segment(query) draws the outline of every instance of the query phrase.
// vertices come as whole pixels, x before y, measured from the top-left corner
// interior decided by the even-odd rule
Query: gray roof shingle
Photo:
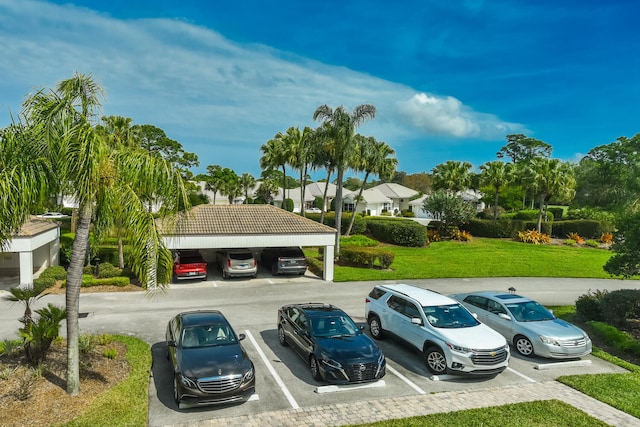
[[[196,206],[188,213],[181,216],[173,228],[168,222],[159,222],[159,226],[163,234],[168,235],[243,235],[288,234],[317,234],[336,233],[335,229],[312,220],[270,205],[254,205],[250,204],[234,205],[218,205],[205,204]]]

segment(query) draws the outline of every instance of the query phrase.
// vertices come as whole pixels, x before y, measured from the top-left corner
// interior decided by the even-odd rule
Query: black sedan
[[[237,335],[221,312],[214,310],[182,312],[170,320],[167,326],[166,337],[168,348],[168,357],[172,364],[174,375],[174,399],[180,408],[202,405],[223,404],[246,401],[255,391],[255,378],[254,365],[239,342],[245,338],[244,334]]]
[[[278,310],[278,335],[280,344],[292,347],[308,364],[314,379],[339,384],[358,383],[378,380],[385,375],[386,361],[381,350],[344,311],[332,305],[315,303],[285,305]]]

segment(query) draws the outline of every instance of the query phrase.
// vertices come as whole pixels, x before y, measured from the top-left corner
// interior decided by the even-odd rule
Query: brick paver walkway
[[[203,427],[223,426],[272,427],[287,426],[335,426],[367,423],[376,421],[494,406],[523,402],[555,399],[563,401],[613,426],[622,427],[640,427],[640,420],[577,391],[556,381],[545,382],[468,391],[446,392],[424,395],[418,395],[368,401],[259,413],[255,415],[213,419],[197,423],[177,424],[172,427],[194,426]]]

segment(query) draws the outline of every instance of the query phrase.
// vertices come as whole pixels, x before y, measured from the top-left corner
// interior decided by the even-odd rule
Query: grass
[[[387,420],[363,425],[374,427],[398,427],[402,426],[421,427],[501,427],[508,426],[549,427],[590,427],[607,426],[609,425],[590,416],[566,403],[556,400],[548,400],[514,404],[478,409],[428,415],[401,419]]]
[[[148,424],[148,396],[149,378],[152,361],[151,351],[149,345],[138,338],[119,335],[113,335],[113,340],[123,342],[127,347],[126,359],[131,367],[131,373],[126,379],[96,399],[83,415],[66,424],[66,426],[108,426],[112,427],[123,426],[144,426]]]
[[[429,247],[415,248],[384,245],[384,249],[395,254],[395,259],[389,270],[367,269],[335,265],[334,282],[377,280],[419,279],[430,278],[499,277],[556,277],[579,278],[610,278],[611,276],[603,270],[603,266],[612,254],[610,251],[591,248],[556,245],[532,245],[509,240],[475,238],[469,242],[445,241],[431,243]],[[307,256],[317,257],[317,252],[308,249]]]

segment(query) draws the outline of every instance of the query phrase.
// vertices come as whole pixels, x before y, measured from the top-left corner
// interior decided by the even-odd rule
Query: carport
[[[173,225],[163,221],[160,226],[166,246],[170,249],[211,249],[234,248],[254,248],[296,246],[305,247],[315,246],[324,248],[324,258],[323,279],[329,281],[333,280],[333,264],[336,229],[298,215],[270,205],[218,205],[206,204],[196,206],[187,213],[179,217]]]

